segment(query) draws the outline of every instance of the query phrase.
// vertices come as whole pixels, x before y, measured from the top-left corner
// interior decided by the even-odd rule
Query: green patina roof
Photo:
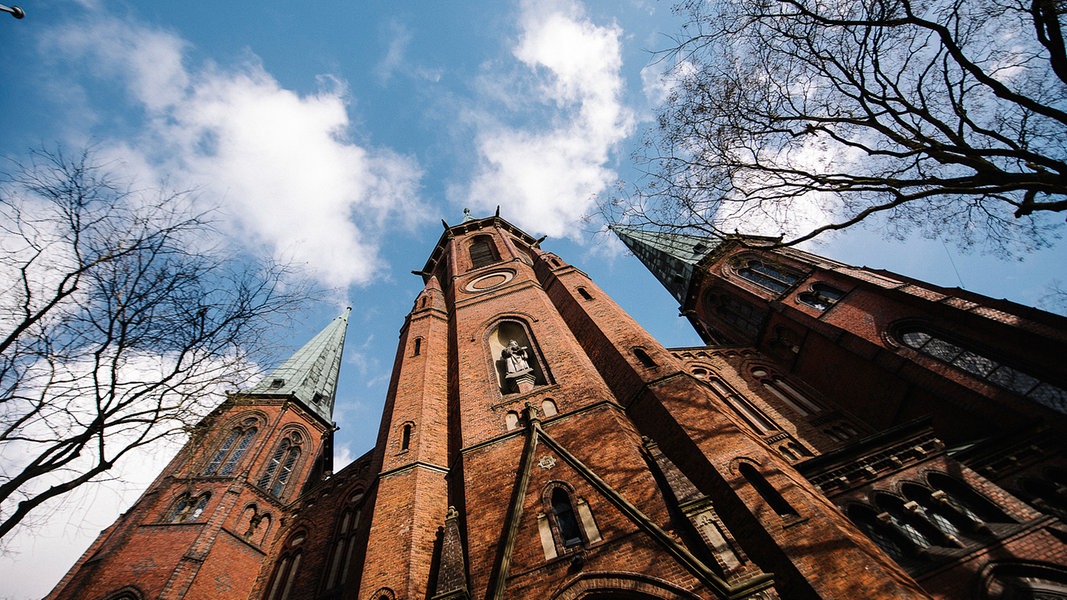
[[[721,238],[677,233],[658,232],[618,226],[611,226],[612,230],[655,276],[680,303],[684,304],[692,279],[695,265],[712,251],[722,242]]]
[[[306,407],[329,423],[331,422],[339,371],[348,321],[351,308],[347,308],[344,313],[335,319],[325,328],[247,393],[261,395],[293,396]]]

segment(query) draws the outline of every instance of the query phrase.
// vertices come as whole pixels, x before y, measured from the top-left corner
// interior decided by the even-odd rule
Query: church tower
[[[713,598],[924,597],[907,575],[864,537],[762,438],[746,430],[716,392],[684,370],[682,363],[644,331],[581,271],[539,247],[539,242],[496,215],[447,228],[420,274],[426,284],[403,328],[372,467],[377,476],[358,591],[358,598],[582,598],[608,594],[639,598]]]
[[[103,533],[47,598],[51,599],[112,598],[132,599],[245,598],[259,574],[277,529],[286,517],[287,506],[310,484],[323,479],[332,469],[333,404],[350,308],[258,384],[246,391],[232,394],[200,424],[189,441],[129,511]]]
[[[689,372],[716,388],[745,391],[728,396],[750,431],[757,433],[926,589],[935,596],[996,598],[1067,597],[1067,534],[1061,520],[1067,516],[1067,409],[1067,318],[962,290],[942,288],[890,272],[856,267],[776,244],[776,240],[746,236],[716,238],[615,227],[614,231],[680,303],[680,308],[709,346],[674,350]]]

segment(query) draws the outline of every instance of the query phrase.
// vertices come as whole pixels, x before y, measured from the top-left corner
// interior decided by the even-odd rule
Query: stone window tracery
[[[757,259],[742,260],[735,272],[741,277],[764,288],[780,294],[790,288],[800,279],[800,275],[792,270]]]
[[[755,368],[751,372],[754,377],[759,380],[765,389],[788,406],[792,410],[801,416],[806,417],[824,411],[823,407],[815,402],[782,378],[777,376],[762,368]]]
[[[276,568],[264,598],[266,600],[289,600],[302,558],[302,550],[301,545],[306,538],[306,534],[301,531],[292,536],[287,541],[281,555],[278,560]]]
[[[209,492],[205,492],[197,496],[193,496],[188,493],[182,494],[167,515],[166,522],[171,523],[194,522],[199,521],[205,510],[210,497]]]
[[[279,444],[271,456],[266,469],[258,481],[257,486],[279,499],[282,497],[301,453],[302,435],[296,431],[290,431]]]
[[[208,476],[214,475],[227,476],[232,474],[238,463],[250,446],[256,435],[258,420],[253,417],[246,419],[238,426],[232,429],[213,456],[204,472]]]
[[[844,292],[827,284],[821,283],[813,283],[807,291],[800,293],[797,297],[798,301],[823,311],[827,310],[839,301],[844,294]]]
[[[326,589],[328,590],[344,584],[347,580],[350,566],[352,562],[355,544],[355,537],[361,515],[361,507],[359,503],[363,495],[363,491],[357,491],[348,501],[349,507],[344,510],[337,526],[334,548],[330,561],[326,581]]]

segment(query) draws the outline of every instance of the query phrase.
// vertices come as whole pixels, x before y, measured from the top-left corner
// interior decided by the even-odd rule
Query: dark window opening
[[[553,512],[556,518],[560,534],[564,547],[573,547],[582,543],[581,533],[569,494],[562,487],[558,487],[553,490],[551,499]]]
[[[592,300],[592,297],[587,290],[583,287],[578,287],[577,290],[580,296],[585,300]]]
[[[285,379],[277,378],[273,379],[269,387],[271,389],[279,389],[283,387],[285,383]]]
[[[950,365],[1000,388],[1023,396],[1053,410],[1067,414],[1067,390],[1050,384],[1010,366],[1001,363],[965,346],[943,339],[929,331],[914,328],[898,331],[895,336],[903,344],[923,354]]]
[[[413,356],[417,356],[421,354],[421,348],[422,338],[416,338],[414,342]]]
[[[764,477],[751,464],[745,463],[741,463],[739,467],[739,471],[746,480],[759,494],[770,507],[781,517],[794,517],[799,515],[796,511]]]
[[[403,425],[402,434],[401,446],[401,450],[404,451],[408,450],[410,445],[411,437],[413,426],[409,423]]]
[[[648,367],[649,368],[657,366],[657,364],[647,353],[644,349],[640,348],[633,348],[632,350],[633,354],[637,357],[644,367]]]

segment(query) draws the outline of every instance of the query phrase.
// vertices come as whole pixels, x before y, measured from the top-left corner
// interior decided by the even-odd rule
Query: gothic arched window
[[[780,294],[790,288],[800,279],[800,275],[790,270],[756,259],[750,259],[743,262],[741,268],[737,269],[737,274],[743,278],[765,288]]]
[[[1017,369],[994,360],[967,342],[960,340],[949,340],[936,333],[917,326],[899,328],[894,333],[895,337],[900,343],[925,355],[952,366],[998,387],[1023,396],[1056,411],[1067,414],[1067,390],[1044,381]]]
[[[798,294],[797,298],[800,302],[816,308],[822,311],[826,311],[832,306],[837,303],[844,294],[843,291],[823,283],[816,283],[811,286],[809,290]]]
[[[1013,519],[993,503],[970,487],[955,478],[941,472],[932,472],[927,476],[927,480],[932,488],[943,493],[947,502],[969,518],[978,523],[1015,523]]]
[[[300,446],[303,437],[297,432],[293,431],[284,438],[271,456],[266,469],[260,478],[257,485],[268,492],[273,496],[280,498],[285,490],[286,486],[295,467],[301,451]]]
[[[275,569],[271,582],[267,589],[265,600],[288,600],[292,591],[302,558],[302,552],[300,546],[305,540],[306,534],[301,532],[291,536],[287,542]]]
[[[871,508],[865,505],[851,504],[846,508],[846,514],[850,519],[863,533],[892,558],[898,562],[904,560],[906,553],[904,548],[896,538],[895,531],[891,530],[885,521],[878,516]]]
[[[331,589],[346,582],[355,546],[355,536],[361,515],[361,507],[359,501],[363,495],[363,491],[356,491],[348,501],[349,506],[342,514],[337,527],[336,538],[327,576],[326,585],[327,590]]]
[[[491,237],[486,235],[481,235],[475,237],[471,243],[469,249],[472,264],[472,268],[477,268],[491,264],[499,261],[500,259]]]
[[[252,443],[257,431],[255,418],[249,418],[233,429],[230,432],[216,451],[204,472],[205,475],[214,475],[227,476],[232,474],[238,463]]]
[[[543,496],[545,511],[538,516],[538,527],[546,559],[550,559],[582,546],[599,542],[601,537],[590,507],[584,499],[575,496],[565,483],[555,482],[546,487]]]
[[[205,509],[210,498],[210,494],[205,492],[196,497],[192,496],[187,493],[182,495],[174,505],[167,515],[166,522],[170,523],[193,522],[198,521]]]

